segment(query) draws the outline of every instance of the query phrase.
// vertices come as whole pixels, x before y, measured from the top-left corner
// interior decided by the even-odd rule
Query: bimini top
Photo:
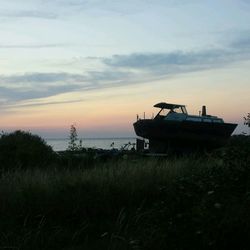
[[[172,109],[170,110],[182,107],[185,107],[185,105],[176,104],[172,104],[163,102],[161,102],[154,105],[154,107],[155,107],[163,109]]]

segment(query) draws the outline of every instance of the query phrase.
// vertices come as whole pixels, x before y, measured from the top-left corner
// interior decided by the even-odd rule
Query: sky
[[[126,0],[0,0],[0,130],[11,131],[18,129],[27,130],[47,138],[55,138],[68,136],[71,123],[75,125],[80,137],[119,137],[134,136],[133,125],[137,115],[150,117],[158,111],[153,108],[154,103],[163,102],[186,104],[189,113],[198,114],[202,105],[206,105],[208,113],[221,117],[227,122],[239,123],[236,133],[247,132],[248,128],[243,125],[243,118],[250,110],[250,0]]]

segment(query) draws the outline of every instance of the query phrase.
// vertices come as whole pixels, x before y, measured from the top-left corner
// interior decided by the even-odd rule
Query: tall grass
[[[220,159],[206,156],[201,158],[195,157],[168,160],[160,159],[126,159],[97,164],[91,168],[61,169],[29,169],[2,173],[0,181],[0,248],[17,249],[151,249],[221,249],[225,247],[234,246],[238,249],[243,249],[248,240],[250,225],[248,207],[250,200],[248,167],[242,159],[234,163],[235,169]],[[234,170],[239,166],[243,167],[244,171],[238,172]]]

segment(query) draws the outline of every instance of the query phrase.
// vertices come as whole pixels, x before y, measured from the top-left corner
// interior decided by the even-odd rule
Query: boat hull
[[[151,151],[157,151],[162,152],[172,147],[179,148],[214,148],[218,147],[223,146],[231,135],[235,128],[236,128],[237,124],[225,123],[208,123],[204,122],[182,121],[171,121],[159,120],[146,119],[142,120],[139,120],[133,124],[135,131],[137,135],[144,138],[149,139],[149,145]]]

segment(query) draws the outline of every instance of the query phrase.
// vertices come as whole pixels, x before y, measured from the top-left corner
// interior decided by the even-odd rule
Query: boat
[[[157,115],[151,119],[140,119],[137,115],[137,121],[133,124],[136,135],[142,138],[142,140],[147,139],[149,140],[149,151],[155,153],[164,153],[170,150],[191,151],[195,149],[212,149],[220,147],[224,145],[230,137],[237,125],[233,123],[225,123],[223,119],[216,116],[207,115],[206,106],[202,106],[202,112],[198,115],[189,115],[185,105],[160,102],[153,106],[160,109]],[[139,138],[138,141],[138,150],[141,150],[141,143]]]

